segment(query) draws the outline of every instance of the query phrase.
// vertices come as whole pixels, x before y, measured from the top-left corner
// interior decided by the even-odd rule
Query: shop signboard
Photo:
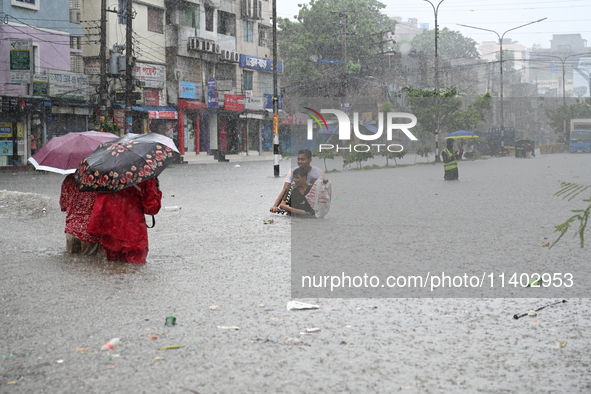
[[[266,100],[265,108],[273,108],[273,94],[266,94],[265,92],[264,96]],[[278,95],[278,109],[282,109],[282,95]]]
[[[186,99],[192,99],[201,100],[202,96],[202,84],[193,82],[185,81],[181,81],[180,92],[180,97]]]
[[[207,81],[208,86],[208,90],[212,91],[217,89],[217,82],[215,78],[209,78]]]
[[[35,74],[33,80],[33,95],[36,96],[46,96],[48,92],[48,77],[47,75],[39,74]]]
[[[260,97],[245,97],[244,101],[244,105],[245,109],[250,110],[264,110],[265,106],[265,99],[266,98],[258,96]]]
[[[77,100],[82,100],[87,101],[89,98],[89,79],[85,74],[73,73],[57,70],[49,70],[48,74],[49,90],[48,94],[50,97],[54,97]]]
[[[266,58],[261,58],[248,55],[240,54],[240,59],[239,63],[240,67],[258,70],[269,71],[273,72],[273,60]],[[278,65],[277,70],[279,73],[283,73],[283,65],[282,61],[278,61],[277,64]]]
[[[118,109],[113,111],[113,119],[115,123],[119,129],[124,129],[125,127],[125,110],[121,109]]]
[[[10,53],[9,57],[10,67],[10,79],[11,83],[30,83],[31,75],[30,71],[31,69],[31,61],[32,39],[10,39]]]
[[[10,122],[0,122],[0,137],[12,137],[12,123]]]
[[[25,70],[30,71],[32,41],[33,39],[10,39],[10,70]]]
[[[224,109],[228,110],[237,111],[243,111],[245,108],[245,97],[240,95],[236,95],[226,94],[224,100]]]
[[[137,62],[134,77],[142,83],[143,87],[147,88],[160,89],[164,89],[165,85],[166,75],[166,70],[165,66],[142,63]]]
[[[207,106],[210,108],[218,108],[219,104],[218,97],[218,92],[210,91],[208,91],[208,93]]]
[[[85,67],[85,74],[88,75],[90,85],[99,85],[100,83],[101,63],[99,58],[94,60],[90,60],[86,62]]]
[[[148,111],[148,117],[151,119],[177,119],[177,112],[175,111]]]

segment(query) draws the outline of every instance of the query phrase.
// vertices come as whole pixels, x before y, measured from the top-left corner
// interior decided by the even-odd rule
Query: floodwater
[[[318,310],[288,311],[285,306],[291,298],[291,218],[267,212],[282,186],[283,178],[272,178],[272,162],[229,163],[177,166],[165,170],[160,178],[164,206],[182,205],[182,210],[157,214],[155,228],[149,230],[150,252],[145,267],[65,254],[64,215],[58,208],[61,175],[37,173],[0,173],[0,211],[3,239],[0,255],[0,392],[103,393],[233,393],[391,392],[420,393],[483,392],[591,392],[591,316],[588,306],[588,282],[576,282],[565,302],[539,311],[537,316],[512,317],[562,299],[542,297],[541,288],[530,298],[430,298],[341,298],[296,298],[320,306]],[[571,209],[586,207],[581,198],[569,202],[551,195],[560,189],[558,180],[590,184],[591,155],[554,154],[525,159],[505,158],[460,162],[460,182],[444,182],[442,164],[328,174],[334,189],[331,211],[319,225],[340,224],[360,195],[351,192],[361,189],[372,195],[388,192],[401,219],[404,259],[447,259],[485,263],[490,259],[507,260],[544,258],[544,269],[556,268],[556,273],[590,260],[589,247],[581,250],[571,232],[552,250],[538,245],[546,237],[554,241],[553,226],[569,218]],[[454,208],[451,232],[464,241],[462,248],[447,249],[449,238],[436,224],[446,218],[441,209],[462,198],[462,209]],[[480,229],[491,235],[485,253],[467,241]],[[121,338],[121,345],[109,352],[98,352],[102,344],[115,337]],[[327,231],[326,240],[316,239],[320,252],[335,236]],[[176,327],[164,327],[167,315],[176,316]],[[286,173],[290,162],[282,161],[281,172]],[[414,155],[398,162],[412,165]],[[306,333],[308,328],[320,328],[320,332]],[[176,344],[183,348],[158,350]],[[363,222],[357,228],[371,232]],[[412,209],[402,209],[403,204],[413,204]],[[557,350],[557,340],[566,345]]]

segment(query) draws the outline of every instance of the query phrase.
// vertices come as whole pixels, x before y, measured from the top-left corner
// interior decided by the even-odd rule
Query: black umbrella
[[[81,191],[99,191],[116,192],[145,180],[156,177],[172,162],[181,155],[171,138],[156,133],[140,134],[129,133],[116,140],[101,144],[93,153],[84,159],[77,169],[74,175]]]

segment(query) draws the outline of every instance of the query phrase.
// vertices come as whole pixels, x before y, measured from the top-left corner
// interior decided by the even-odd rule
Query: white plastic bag
[[[329,212],[330,208],[332,189],[330,182],[324,183],[324,179],[322,175],[315,182],[310,190],[306,196],[308,202],[314,211],[317,218],[322,218]]]

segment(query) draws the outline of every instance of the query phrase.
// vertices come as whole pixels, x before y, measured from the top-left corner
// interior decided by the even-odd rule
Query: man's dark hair
[[[308,159],[311,159],[312,157],[312,152],[308,149],[301,149],[298,151],[298,155],[301,154],[305,155]]]
[[[300,167],[297,167],[293,172],[293,176],[297,176],[295,175],[302,177],[307,178],[307,172],[304,168]]]

